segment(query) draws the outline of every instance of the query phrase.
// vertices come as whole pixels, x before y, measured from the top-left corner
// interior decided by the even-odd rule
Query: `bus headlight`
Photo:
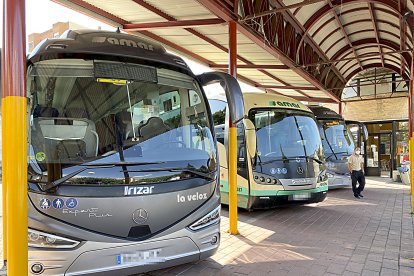
[[[65,249],[72,248],[76,247],[79,243],[79,241],[77,241],[62,237],[46,233],[31,229],[28,229],[28,243],[29,247],[42,248],[52,248]]]
[[[221,207],[220,205],[200,219],[193,223],[189,228],[194,231],[204,228],[208,226],[216,223],[220,221],[220,213]]]

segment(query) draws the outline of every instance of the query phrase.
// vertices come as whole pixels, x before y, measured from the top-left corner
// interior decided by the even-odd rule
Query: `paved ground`
[[[400,184],[390,183],[388,179],[369,178],[363,199],[359,200],[354,198],[350,189],[343,189],[330,191],[327,199],[323,203],[247,213],[239,211],[239,236],[230,236],[225,232],[228,228],[228,211],[223,209],[222,228],[222,240],[218,253],[209,259],[160,271],[151,272],[145,275],[199,275],[274,275],[278,276],[291,275],[307,276],[334,275],[414,275],[414,261],[409,259],[414,258],[414,218],[410,213],[410,200],[409,187]]]
[[[228,213],[225,208],[222,213],[222,241],[218,252],[211,259],[145,274],[166,276],[175,275],[191,276],[220,275],[234,275],[238,276],[249,275],[301,276],[338,275],[399,275],[403,276],[414,275],[414,261],[409,259],[414,257],[414,218],[410,213],[410,200],[409,187],[399,184],[387,183],[388,179],[369,178],[364,199],[358,200],[353,197],[350,188],[330,191],[327,199],[323,203],[261,211],[251,213],[239,211],[239,236],[231,236],[225,232],[228,228]],[[2,248],[0,245],[0,258]]]

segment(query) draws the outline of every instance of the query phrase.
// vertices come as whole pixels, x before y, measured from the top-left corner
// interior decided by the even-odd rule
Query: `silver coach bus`
[[[27,59],[27,92],[29,100],[28,132],[29,238],[29,272],[33,275],[118,275],[133,274],[198,260],[214,254],[220,242],[220,202],[218,160],[212,117],[202,86],[219,81],[227,93],[231,112],[235,122],[243,117],[243,99],[237,81],[228,74],[213,72],[195,76],[181,58],[167,53],[160,45],[126,34],[87,30],[66,32],[60,39],[44,40]]]

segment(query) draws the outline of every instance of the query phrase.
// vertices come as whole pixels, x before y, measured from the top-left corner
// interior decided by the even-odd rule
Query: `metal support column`
[[[5,251],[5,258],[7,262],[7,274],[11,276],[28,275],[28,234],[27,170],[27,124],[26,111],[27,107],[26,98],[26,63],[25,0],[4,0],[3,20],[2,73],[2,148],[3,200],[5,201],[3,213],[3,221],[5,231],[3,241],[6,246]]]
[[[343,103],[341,102],[339,102],[338,105],[339,114],[342,115],[343,111]]]
[[[411,194],[411,213],[414,214],[414,132],[413,134],[414,128],[414,113],[413,115],[414,107],[414,98],[413,100],[414,92],[414,65],[413,63],[414,59],[414,55],[412,55],[412,60],[410,76],[409,87],[409,138],[410,136],[409,145],[409,150],[410,168],[410,172]],[[413,53],[411,54],[414,54],[414,50]]]
[[[228,148],[229,156],[229,222],[229,233],[234,235],[238,234],[238,229],[237,224],[238,220],[237,199],[237,132],[236,125],[233,124],[232,118],[229,118],[229,150]],[[227,24],[229,24],[229,74],[236,78],[237,76],[237,25],[235,21],[231,21]]]

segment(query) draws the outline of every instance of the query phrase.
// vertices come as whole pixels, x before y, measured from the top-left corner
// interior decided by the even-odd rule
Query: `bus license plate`
[[[140,251],[139,251],[135,253],[127,253],[121,254],[116,256],[116,260],[118,265],[135,263],[139,264],[140,263],[155,263],[164,262],[164,258],[160,258],[161,249],[152,249],[154,250]]]
[[[302,194],[294,194],[292,198],[294,200],[308,200],[310,198],[310,194],[309,193],[306,193]]]

